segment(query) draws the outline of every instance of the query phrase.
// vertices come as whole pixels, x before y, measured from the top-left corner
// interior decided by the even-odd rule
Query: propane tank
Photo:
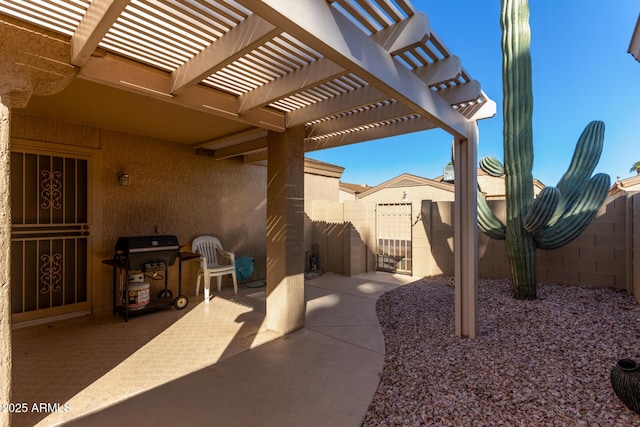
[[[131,273],[128,277],[128,283],[127,292],[125,296],[126,301],[123,300],[123,304],[127,303],[129,310],[138,310],[147,306],[150,301],[150,284],[144,280],[144,273]]]

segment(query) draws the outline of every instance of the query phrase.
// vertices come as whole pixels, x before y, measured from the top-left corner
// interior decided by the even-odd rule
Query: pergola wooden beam
[[[470,121],[476,121],[494,117],[497,111],[497,106],[494,100],[488,99],[484,103],[480,105],[470,118]],[[487,98],[485,94],[483,92],[483,97]]]
[[[418,68],[413,73],[424,82],[428,86],[433,86],[446,83],[456,79],[462,72],[461,60],[456,56],[453,55],[441,60],[431,63],[426,66]]]
[[[373,34],[372,39],[388,52],[393,55],[397,54],[405,50],[418,46],[426,41],[430,37],[431,29],[427,16],[422,13],[418,13],[408,18],[402,20],[396,24],[388,27]]]
[[[229,144],[251,140],[266,136],[267,131],[261,128],[255,127],[252,128],[233,133],[217,138],[194,144],[192,147],[196,149],[203,148],[214,148],[212,149],[220,148]]]
[[[71,38],[71,63],[76,66],[83,66],[98,46],[100,42],[128,4],[130,0],[93,0],[89,5],[85,14],[82,20]]]
[[[255,153],[267,149],[268,145],[266,136],[257,139],[214,150],[214,158],[217,160],[227,159],[233,157]]]
[[[170,78],[168,74],[144,65],[108,54],[102,57],[91,57],[80,71],[77,77],[147,96],[166,102],[172,103],[204,112],[220,117],[225,117],[265,129],[281,132],[285,129],[283,113],[270,109],[263,108],[255,109],[242,116],[236,113],[237,105],[235,96],[210,88],[199,85],[186,88],[179,96],[175,96],[170,93]]]
[[[462,84],[439,90],[438,92],[442,98],[446,100],[451,105],[457,105],[463,103],[472,102],[478,100],[482,94],[480,84],[477,80],[473,80],[466,83]]]
[[[255,108],[262,107],[296,93],[334,79],[345,74],[344,69],[331,61],[323,57],[290,73],[246,93],[238,97],[238,113],[241,114]]]
[[[359,76],[389,96],[407,105],[416,113],[424,116],[448,132],[457,137],[466,137],[467,129],[467,119],[455,110],[445,101],[432,91],[425,89],[425,84],[409,70],[391,56],[385,49],[370,38],[352,21],[324,0],[298,0],[294,2],[283,0],[265,0],[258,2],[247,0],[238,0],[239,3],[253,11],[288,33],[295,35],[298,39],[346,70]]]
[[[171,75],[171,93],[178,94],[184,91],[188,87],[196,84],[221,69],[278,35],[282,32],[270,23],[256,15],[249,15],[246,19],[174,71]]]

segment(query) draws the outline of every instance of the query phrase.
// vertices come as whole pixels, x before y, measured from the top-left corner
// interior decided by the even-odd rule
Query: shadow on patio
[[[109,313],[21,329],[13,330],[13,402],[28,403],[29,412],[12,414],[12,426],[52,425],[106,407],[163,384],[277,337],[273,332],[266,331],[262,326],[264,318],[264,301],[250,296],[259,290],[242,287],[237,298],[230,288],[216,294],[209,304],[204,304],[201,297],[190,296],[190,305],[183,312],[170,309],[147,315],[132,317],[126,324],[121,316],[113,316]],[[54,413],[31,411],[34,403],[60,404],[61,409]]]
[[[14,331],[14,402],[41,402],[67,404],[57,413],[14,414],[12,426],[55,425],[73,420],[74,425],[112,425],[116,418],[120,424],[141,425],[206,425],[214,422],[219,425],[302,425],[360,425],[377,386],[383,365],[384,343],[375,312],[375,303],[379,295],[412,278],[377,273],[356,277],[345,277],[329,273],[305,283],[307,305],[306,328],[281,338],[264,329],[264,293],[259,289],[240,289],[238,298],[224,290],[208,304],[190,302],[193,306],[187,313],[170,310],[134,318],[125,324],[121,318],[103,320],[85,319]]]

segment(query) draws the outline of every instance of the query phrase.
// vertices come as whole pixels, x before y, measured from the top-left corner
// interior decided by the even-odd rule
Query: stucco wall
[[[207,233],[219,237],[225,249],[233,251],[239,256],[254,256],[264,278],[266,253],[266,166],[248,165],[230,160],[217,161],[209,157],[196,155],[193,149],[185,145],[48,119],[23,116],[17,113],[12,122],[12,137],[76,146],[95,148],[98,171],[94,184],[96,222],[93,226],[95,256],[101,259],[113,258],[116,237],[129,235],[171,234],[177,236],[180,243],[190,250],[192,238]],[[93,291],[94,311],[111,311],[112,270],[100,264],[96,270]],[[183,292],[194,294],[198,261],[188,261],[183,264]],[[121,171],[127,172],[132,180],[130,186],[119,186],[117,174]],[[177,291],[177,265],[170,269],[170,287]],[[154,288],[160,289],[164,283],[151,281]]]
[[[506,192],[506,183],[505,176],[496,177],[488,175],[480,170],[478,170],[478,175],[477,180],[480,191],[484,194],[487,199],[504,199]],[[543,187],[541,183],[535,180],[533,187],[534,195],[538,195]]]
[[[394,186],[386,187],[358,199],[370,203],[401,203],[405,194],[408,200],[434,200],[453,201],[454,197],[454,192],[443,189],[426,185],[400,185]]]
[[[374,270],[375,266],[375,204],[352,201],[346,201],[342,203],[317,201],[312,204],[311,214],[314,219],[312,233],[313,242],[320,248],[319,268],[324,271],[329,271],[346,275],[354,275]]]
[[[341,202],[349,200],[349,201],[354,200],[356,200],[356,195],[353,193],[347,191],[341,190],[339,190],[339,201]]]
[[[313,203],[322,201],[327,202],[337,202],[339,199],[339,179],[334,177],[321,176],[316,174],[306,173],[304,179],[304,207],[305,213],[304,236],[304,249],[306,253],[305,262],[308,262],[308,258],[311,254],[314,241],[313,236],[313,229],[311,217]],[[305,267],[308,269],[308,265]]]

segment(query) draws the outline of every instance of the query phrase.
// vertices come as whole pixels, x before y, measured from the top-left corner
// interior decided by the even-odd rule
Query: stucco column
[[[473,121],[468,123],[468,139],[456,139],[454,144],[455,192],[454,215],[455,290],[455,332],[458,336],[474,338],[478,335],[477,310],[478,245],[477,210],[477,154],[478,132],[477,123]]]
[[[10,273],[10,251],[11,243],[10,238],[11,228],[10,191],[10,105],[8,96],[0,95],[0,403],[11,403],[11,344]],[[0,411],[0,425],[4,426],[9,425],[9,411]]]
[[[283,133],[269,132],[268,137],[267,234],[267,286],[266,318],[268,329],[287,334],[304,326],[305,312],[304,287],[304,127],[297,127],[288,130]]]

